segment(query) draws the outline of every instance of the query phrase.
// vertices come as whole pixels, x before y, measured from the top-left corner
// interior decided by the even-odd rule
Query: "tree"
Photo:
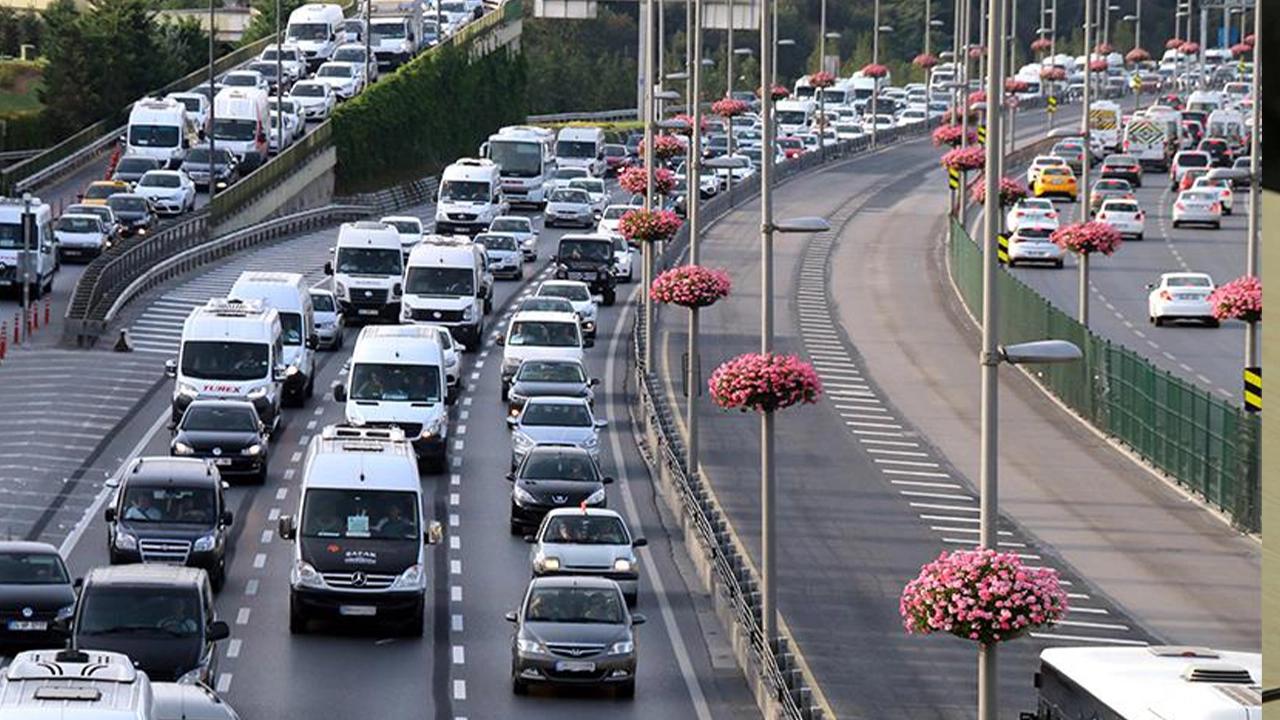
[[[245,45],[266,37],[275,35],[276,29],[276,6],[277,0],[254,0],[250,6],[257,11],[252,17],[241,39],[241,45]],[[294,9],[304,4],[305,0],[280,0],[281,14],[280,28],[283,33],[288,17]]]

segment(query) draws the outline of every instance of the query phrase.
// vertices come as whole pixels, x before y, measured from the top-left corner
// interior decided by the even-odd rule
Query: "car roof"
[[[0,553],[18,552],[61,555],[55,546],[48,543],[29,541],[0,541]]]
[[[625,521],[621,514],[617,511],[605,508],[576,508],[563,507],[551,509],[547,514],[547,517],[558,517],[565,516],[578,517],[582,516],[595,517],[610,517]]]
[[[84,583],[87,588],[90,584],[109,585],[199,586],[205,581],[206,571],[200,568],[162,564],[127,564],[113,566],[95,567],[86,574]]]
[[[193,408],[214,407],[237,407],[242,409],[257,410],[251,401],[245,400],[229,399],[223,398],[221,399],[197,399],[192,401],[188,406],[188,410]]]
[[[618,589],[616,582],[608,578],[595,576],[575,576],[550,575],[533,578],[530,583],[530,588],[573,588],[596,589]]]
[[[101,221],[101,217],[97,215],[87,212],[64,212],[58,219],[68,218],[77,219],[89,219]]]
[[[556,396],[547,395],[545,396],[536,396],[528,398],[526,402],[526,407],[531,404],[558,404],[587,405],[587,399],[582,397]]]
[[[584,287],[589,289],[589,285],[582,281],[558,279],[550,279],[542,282],[539,287],[561,286],[574,287]]]
[[[185,485],[212,485],[220,480],[212,464],[205,460],[193,458],[180,458],[164,456],[148,456],[134,459],[120,476],[123,483],[179,483]]]
[[[516,313],[512,318],[511,323],[522,321],[574,322],[577,320],[570,314],[563,312],[533,310],[531,311],[521,311]]]
[[[1188,278],[1201,278],[1210,280],[1212,283],[1212,279],[1210,275],[1206,273],[1190,272],[1167,272],[1161,274],[1161,279]]]

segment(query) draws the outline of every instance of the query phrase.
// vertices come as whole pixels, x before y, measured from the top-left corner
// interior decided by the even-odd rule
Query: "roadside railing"
[[[438,178],[428,177],[374,192],[336,198],[334,202],[341,204],[369,206],[375,214],[384,215],[408,206],[427,204],[435,198],[439,184]]]
[[[332,125],[326,120],[297,142],[259,166],[247,176],[215,195],[210,205],[211,224],[216,229],[245,208],[254,200],[290,176],[301,166],[305,164],[315,155],[330,148]]]

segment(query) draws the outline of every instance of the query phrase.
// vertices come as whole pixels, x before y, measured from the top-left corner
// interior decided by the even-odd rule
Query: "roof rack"
[[[222,317],[244,317],[263,312],[264,308],[261,302],[257,300],[251,300],[233,299],[225,298],[210,298],[204,309]]]

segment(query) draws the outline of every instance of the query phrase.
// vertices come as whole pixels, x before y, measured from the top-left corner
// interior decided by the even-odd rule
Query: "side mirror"
[[[632,543],[632,547],[638,548],[640,547],[644,547],[648,545],[647,539],[643,537],[636,537]]]
[[[433,520],[428,523],[426,532],[424,534],[424,543],[428,545],[437,545],[443,540],[444,534],[444,526],[438,521]]]
[[[613,484],[616,480],[610,476],[605,476],[602,480],[602,484],[607,485]]]
[[[518,619],[518,613],[515,611],[509,611],[504,615],[504,619],[508,622],[515,623]]]
[[[324,267],[323,271],[325,275],[332,276],[334,272],[332,261],[326,261]]]
[[[292,540],[296,538],[296,526],[292,515],[281,515],[278,521],[277,534],[281,539]]]
[[[600,429],[606,428],[609,424],[608,420],[602,419],[597,419],[594,423],[595,428]]]
[[[333,398],[337,402],[346,402],[348,397],[345,384],[339,383],[335,383],[332,387]]]
[[[177,362],[175,359],[165,360],[164,369],[164,373],[167,378],[176,378],[177,370]]]
[[[220,519],[221,523],[224,527],[230,527],[233,523],[234,516],[232,511],[227,510],[223,512]]]
[[[1147,283],[1145,286],[1146,289],[1150,290],[1155,288],[1155,284],[1153,283]]]
[[[515,482],[516,476],[514,472],[508,472],[505,477],[509,481]]]
[[[500,335],[500,336],[496,338],[495,343],[499,346],[505,346],[505,337]]]
[[[513,429],[517,426],[518,421],[517,417],[513,416],[508,416],[504,419],[509,428]]]
[[[524,535],[523,538],[524,542],[531,544],[537,544],[537,537],[534,535]]]
[[[273,380],[276,382],[282,382],[286,379],[287,366],[283,364],[278,364],[273,369]]]
[[[316,349],[319,345],[319,336],[315,333],[310,333],[306,339],[305,345],[307,349]]]
[[[206,629],[206,641],[213,642],[224,640],[230,637],[230,630],[229,625],[224,621],[218,620],[210,623]]]
[[[83,577],[76,577],[73,582],[73,588],[78,591],[83,587],[84,581]]]
[[[55,633],[63,637],[70,637],[72,631],[71,618],[57,618],[50,623],[49,627]],[[78,578],[76,587],[77,591],[82,580]]]
[[[600,380],[597,378],[590,378],[587,383],[589,387],[595,387],[600,384]]]
[[[631,624],[634,626],[645,624],[647,621],[647,617],[642,614],[636,613],[631,615]]]
[[[117,516],[117,512],[115,507],[108,506],[104,511],[104,521],[108,523],[112,523],[116,522]]]

